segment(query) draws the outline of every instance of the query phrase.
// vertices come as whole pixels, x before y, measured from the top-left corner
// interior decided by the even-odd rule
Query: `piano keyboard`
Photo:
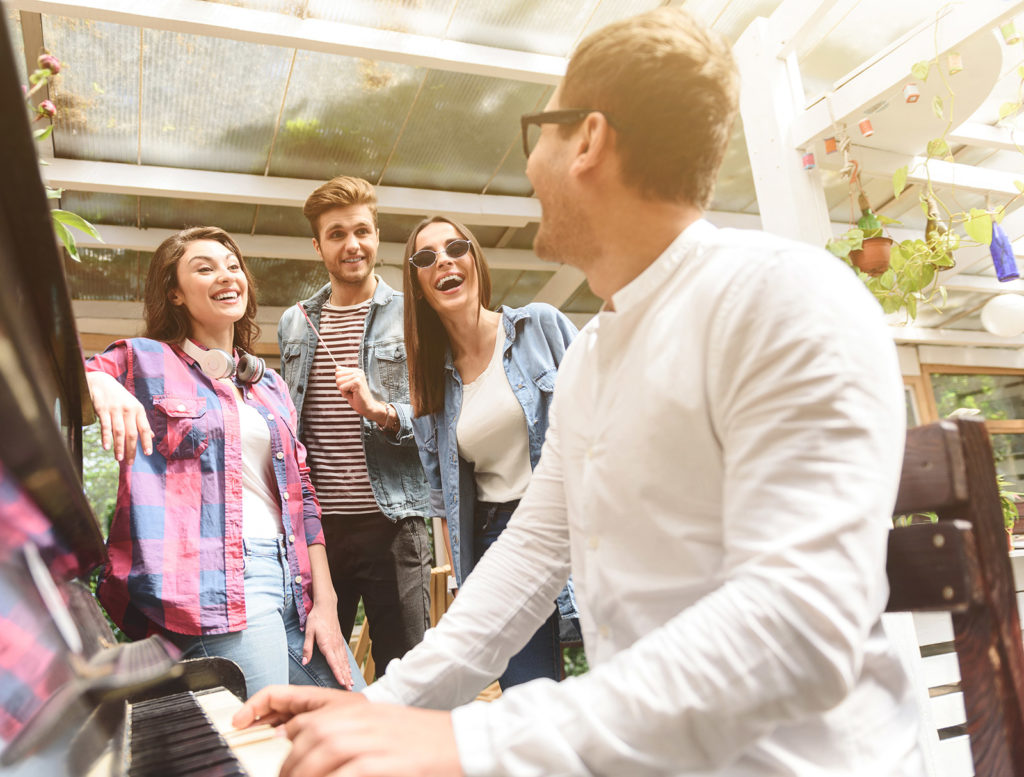
[[[230,720],[243,703],[232,693],[221,687],[209,690],[179,693],[128,705],[121,770],[111,766],[116,757],[110,751],[88,773],[90,777],[123,774],[127,777],[174,777],[178,775],[197,777],[277,777],[281,766],[290,749],[290,743],[286,738],[277,736],[269,725],[235,731]]]

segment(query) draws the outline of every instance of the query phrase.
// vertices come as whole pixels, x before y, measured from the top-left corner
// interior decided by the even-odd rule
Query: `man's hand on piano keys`
[[[152,453],[153,434],[143,406],[138,399],[119,383],[117,379],[106,373],[98,371],[87,371],[86,376],[93,405],[101,427],[101,440],[104,451],[112,448],[117,461],[125,460],[131,465],[136,453],[138,442],[147,456]]]
[[[292,748],[280,771],[281,777],[355,777],[462,777],[452,726],[450,713],[371,703],[361,694],[304,686],[271,686],[255,694],[234,717],[233,724],[240,728],[256,723],[281,723],[285,734],[292,740]]]

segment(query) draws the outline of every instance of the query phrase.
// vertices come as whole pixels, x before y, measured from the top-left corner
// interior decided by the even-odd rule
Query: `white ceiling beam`
[[[976,122],[966,122],[946,137],[951,145],[959,144],[996,150],[1021,151],[1024,144],[1024,137],[1018,136],[1018,142],[1015,142],[1015,133],[1009,128],[983,124]]]
[[[940,284],[950,291],[977,293],[998,294],[1011,292],[1024,293],[1024,281],[1019,280],[1001,282],[994,276],[967,275],[961,274],[947,280],[940,277]]]
[[[96,225],[103,241],[75,232],[78,247],[127,249],[152,252],[165,239],[175,234],[177,230],[165,229],[140,229],[133,227],[106,225]],[[259,235],[233,234],[234,238],[245,256],[256,257],[321,261],[312,246],[311,238]],[[488,265],[496,269],[552,271],[554,265],[542,261],[529,250],[504,248],[487,248],[485,254]],[[404,257],[404,243],[380,243],[378,258],[381,263],[400,268]]]
[[[832,92],[830,99],[835,121],[844,122],[876,101],[878,96],[896,87],[906,79],[915,63],[931,59],[953,48],[979,31],[991,29],[1004,22],[1011,20],[1024,9],[1024,2],[1019,0],[1011,3],[1004,0],[972,0],[968,3],[954,4],[949,12],[932,24],[924,25],[882,57],[860,70]],[[808,107],[794,123],[792,137],[794,148],[806,147],[832,132],[833,123],[827,101],[823,98]]]
[[[558,308],[565,304],[586,280],[584,274],[576,268],[568,265],[562,265],[538,292],[533,301],[546,303]]]
[[[833,7],[843,0],[784,0],[768,18],[776,33],[780,46],[775,55],[780,59],[784,59],[802,45],[809,31],[817,25],[822,17],[831,11]]]
[[[895,342],[902,344],[914,344],[991,347],[1024,347],[1024,335],[1013,337],[1000,337],[984,331],[943,329],[933,329],[910,326],[904,327],[893,326],[889,329]]]
[[[553,85],[565,74],[566,58],[460,42],[396,31],[345,24],[316,18],[304,19],[289,15],[197,0],[164,0],[158,3],[135,0],[6,0],[6,7],[43,14],[73,17],[193,35],[209,36],[265,45],[392,62],[426,68]]]
[[[52,186],[73,190],[174,198],[190,198],[229,202],[301,208],[307,196],[324,181],[235,173],[57,158],[43,169],[43,175]],[[425,216],[443,214],[473,226],[504,226],[521,227],[540,218],[540,203],[532,197],[475,194],[401,187],[377,186],[378,210],[384,213]]]
[[[983,194],[992,194],[1016,196],[1020,193],[1015,184],[1024,175],[960,163],[954,163],[918,155],[913,156],[894,152],[857,146],[850,154],[859,161],[861,176],[888,178],[900,167],[906,166],[908,170],[907,184],[931,182],[933,186],[950,186],[962,191],[968,191]],[[829,159],[823,166],[835,164]]]

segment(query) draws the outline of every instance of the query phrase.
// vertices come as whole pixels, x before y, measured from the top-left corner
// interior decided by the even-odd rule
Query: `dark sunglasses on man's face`
[[[413,254],[409,259],[410,263],[414,266],[420,269],[425,269],[433,265],[439,257],[439,252],[429,249],[421,249]],[[450,242],[442,249],[444,254],[451,259],[462,257],[470,250],[471,244],[468,240],[458,239]]]

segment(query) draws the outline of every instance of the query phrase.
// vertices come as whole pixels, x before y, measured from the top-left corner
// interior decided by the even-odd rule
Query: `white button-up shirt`
[[[758,232],[720,230],[700,220],[682,233],[657,261],[612,298],[614,310],[602,312],[579,334],[562,363],[543,454],[522,504],[502,536],[477,566],[439,627],[365,693],[373,699],[444,708],[465,704],[495,676],[549,612],[572,566],[590,672],[559,684],[544,679],[513,688],[493,703],[474,702],[453,712],[457,745],[466,775],[777,775],[871,777],[921,774],[915,707],[908,681],[882,630],[879,619],[887,598],[885,555],[904,442],[905,407],[896,356],[878,306],[846,266],[823,251]]]

